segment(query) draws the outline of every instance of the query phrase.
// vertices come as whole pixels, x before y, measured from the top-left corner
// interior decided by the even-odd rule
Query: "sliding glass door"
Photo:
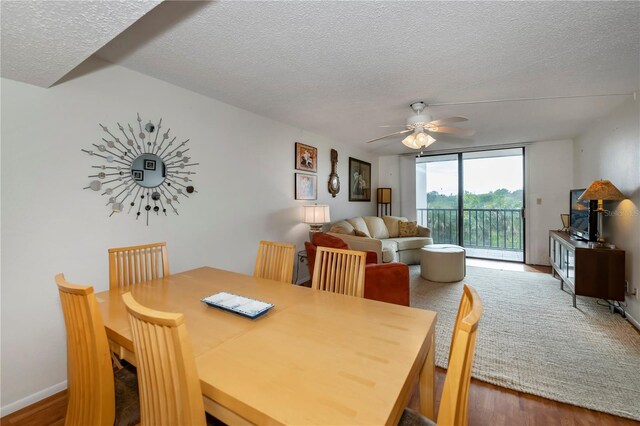
[[[417,197],[416,195],[418,224],[431,227],[433,240],[439,243],[459,244],[459,210],[460,205],[459,194],[459,157],[457,153],[452,155],[441,155],[421,158],[417,165]]]
[[[524,262],[524,188],[523,184],[524,170],[524,148],[507,149],[431,156],[419,158],[417,162],[417,216],[419,224],[430,227],[435,243],[450,243],[465,246],[468,257],[474,257]]]

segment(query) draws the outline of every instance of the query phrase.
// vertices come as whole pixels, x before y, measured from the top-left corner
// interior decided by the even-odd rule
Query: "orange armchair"
[[[367,264],[365,268],[365,279],[364,298],[408,306],[410,301],[409,269],[407,265],[399,262],[380,264],[377,263],[377,254],[371,250],[367,252]],[[314,234],[312,242],[305,242],[310,275],[312,278],[313,275],[317,246],[328,247],[343,249],[350,249],[347,243],[341,239],[324,233],[319,232]]]

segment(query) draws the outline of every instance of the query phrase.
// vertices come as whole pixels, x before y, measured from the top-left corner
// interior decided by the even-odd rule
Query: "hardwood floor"
[[[518,425],[535,426],[588,426],[639,425],[640,423],[611,415],[553,401],[547,399],[510,390],[472,379],[469,395],[469,426],[514,426]],[[66,390],[0,419],[0,426],[63,426],[67,402]],[[438,408],[446,371],[440,368],[436,368],[436,406]],[[414,409],[418,409],[418,396],[416,391],[408,405]]]
[[[63,426],[67,407],[67,393],[66,390],[49,397],[23,409],[10,414],[0,419],[0,426]]]
[[[640,425],[638,422],[599,412],[507,389],[472,379],[469,395],[469,426],[514,426],[519,425],[536,426],[621,425]],[[66,390],[17,412],[11,414],[0,419],[0,426],[34,426],[63,425],[67,402]],[[527,271],[531,272],[550,273],[550,267],[477,259],[467,259],[467,265],[499,269]],[[438,407],[446,372],[444,369],[436,368],[436,407]],[[416,391],[408,406],[418,409],[418,397]]]
[[[622,426],[640,425],[639,422],[543,398],[503,388],[473,379],[472,379],[469,394],[469,426],[514,426],[518,425],[535,426],[582,426],[586,425],[601,426],[617,425]],[[446,373],[444,369],[436,368],[436,407],[438,407]],[[418,408],[418,395],[414,391],[414,395],[408,406],[414,409]]]

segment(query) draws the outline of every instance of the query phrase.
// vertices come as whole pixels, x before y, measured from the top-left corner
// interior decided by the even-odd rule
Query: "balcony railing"
[[[463,246],[471,248],[481,248],[514,251],[523,251],[523,225],[521,209],[463,209]],[[458,209],[417,209],[418,224],[429,227],[432,231],[433,243],[458,244]]]

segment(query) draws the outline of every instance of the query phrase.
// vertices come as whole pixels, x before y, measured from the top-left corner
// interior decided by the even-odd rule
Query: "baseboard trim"
[[[626,318],[634,327],[640,331],[640,323],[630,315],[629,314],[628,312],[625,312]]]
[[[0,417],[3,417],[40,401],[55,394],[67,389],[67,380],[64,381],[23,398],[19,400],[1,407],[0,408]]]

